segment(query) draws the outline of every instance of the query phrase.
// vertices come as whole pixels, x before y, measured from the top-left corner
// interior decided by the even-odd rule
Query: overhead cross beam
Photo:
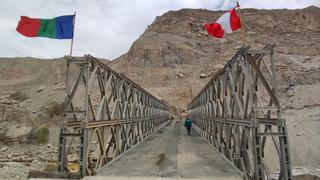
[[[197,128],[208,142],[212,144],[231,162],[244,173],[246,179],[253,179],[260,180],[271,179],[271,172],[275,167],[269,166],[272,164],[278,164],[277,168],[280,170],[279,179],[284,180],[292,180],[291,163],[289,153],[289,148],[287,131],[285,121],[281,117],[276,75],[273,53],[274,45],[268,45],[259,51],[251,51],[249,46],[242,47],[231,59],[207,84],[191,102],[187,108],[192,117]],[[273,152],[272,156],[277,156],[278,163],[273,162],[274,160],[269,154]]]
[[[123,153],[159,129],[169,118],[168,106],[123,75],[115,71],[91,55],[85,55],[85,58],[77,58],[69,56],[65,57],[67,63],[66,86],[66,94],[64,112],[64,117],[61,123],[59,136],[58,171],[70,171],[69,165],[79,164],[79,172],[81,176],[91,175],[95,175],[97,170]],[[74,162],[68,161],[70,155],[74,155],[80,158]]]

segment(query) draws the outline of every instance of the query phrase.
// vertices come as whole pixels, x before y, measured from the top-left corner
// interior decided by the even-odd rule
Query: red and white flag
[[[238,4],[237,6],[227,12],[220,17],[216,22],[217,23],[208,23],[204,24],[204,27],[210,35],[218,38],[222,38],[224,36],[224,32],[229,33],[231,33],[236,30],[241,28],[241,21],[237,14],[236,13],[236,7],[238,7]]]

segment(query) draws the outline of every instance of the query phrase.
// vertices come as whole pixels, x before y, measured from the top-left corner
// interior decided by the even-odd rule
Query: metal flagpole
[[[245,27],[244,24],[244,20],[242,18],[241,13],[240,6],[238,1],[236,1],[238,10],[239,11],[239,15],[241,23],[241,34],[243,45],[245,45],[245,33],[244,30],[245,32],[244,27]]]
[[[73,45],[74,35],[75,24],[76,16],[76,10],[74,13],[73,26],[73,36],[71,42],[70,52],[70,56],[72,56]]]

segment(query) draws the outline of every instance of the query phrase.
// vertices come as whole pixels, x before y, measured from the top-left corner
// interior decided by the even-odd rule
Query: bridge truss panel
[[[159,100],[130,80],[123,75],[116,72],[97,59],[89,55],[85,55],[85,58],[65,57],[67,63],[66,84],[66,93],[64,115],[59,134],[58,171],[68,171],[70,165],[75,164],[79,164],[79,171],[81,176],[90,175],[95,175],[97,170],[123,153],[156,131],[163,124],[169,119],[168,107]],[[77,156],[74,163],[70,156]]]
[[[192,101],[188,106],[188,111],[194,120],[194,124],[201,129],[202,136],[218,150],[231,162],[243,172],[246,179],[255,179],[260,180],[271,179],[271,166],[277,165],[280,170],[279,179],[289,180],[292,179],[291,164],[289,153],[289,144],[285,120],[281,118],[276,75],[273,52],[274,45],[268,45],[261,50],[257,51],[251,51],[249,46],[242,47],[226,65],[215,75]],[[273,159],[276,153],[277,159]]]

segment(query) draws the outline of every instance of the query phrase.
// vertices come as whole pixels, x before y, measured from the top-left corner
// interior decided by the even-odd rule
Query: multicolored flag
[[[220,17],[216,22],[217,23],[208,23],[204,24],[204,27],[210,35],[218,38],[222,38],[224,36],[224,32],[229,33],[231,33],[236,30],[241,28],[241,21],[239,17],[236,13],[236,7],[238,7],[238,4],[237,6],[227,12]]]
[[[16,29],[18,32],[27,37],[45,37],[55,39],[73,39],[74,27],[74,15],[64,15],[66,16],[61,16],[50,19],[30,18],[26,16],[21,16],[20,20]]]

